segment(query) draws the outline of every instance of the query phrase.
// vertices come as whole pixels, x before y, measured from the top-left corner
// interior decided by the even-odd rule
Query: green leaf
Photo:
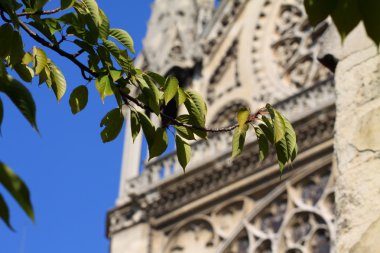
[[[88,90],[86,86],[82,85],[80,85],[73,90],[70,96],[69,103],[71,108],[71,112],[74,114],[75,114],[83,110],[87,104],[88,100]]]
[[[141,126],[137,111],[131,110],[130,116],[131,130],[133,142],[134,142],[136,138],[140,132]]]
[[[380,41],[380,31],[379,27],[380,21],[380,1],[376,0],[367,0],[365,1],[358,1],[359,7],[366,31],[369,37],[374,41],[377,46],[378,47],[379,47]]]
[[[191,149],[190,145],[186,142],[178,135],[175,136],[176,148],[178,160],[183,169],[184,173],[185,171],[185,169],[191,158]]]
[[[99,11],[101,20],[101,24],[99,28],[99,34],[101,39],[105,40],[107,39],[109,35],[110,25],[108,18],[105,14],[100,8]]]
[[[147,71],[147,75],[151,78],[157,83],[158,83],[160,87],[164,87],[165,85],[165,78],[162,76],[154,72],[149,71],[148,73]]]
[[[336,6],[337,2],[337,0],[305,0],[304,3],[305,9],[308,15],[308,18],[310,22],[313,26],[317,25],[328,17],[333,11]]]
[[[115,58],[117,60],[119,60],[120,54],[120,50],[114,42],[109,40],[105,40],[104,39],[103,44],[107,49]]]
[[[178,90],[179,86],[177,78],[174,77],[174,76],[170,76],[166,79],[165,86],[164,95],[165,105],[167,105],[171,99],[175,96]]]
[[[20,33],[17,31],[13,31],[12,39],[12,43],[10,55],[10,63],[13,65],[15,65],[21,62],[25,53],[23,49],[23,42]]]
[[[138,113],[138,117],[146,139],[149,147],[150,146],[153,145],[154,140],[155,128],[150,120],[147,115],[141,112],[136,112]]]
[[[239,128],[242,129],[243,129],[247,121],[250,114],[250,111],[246,108],[243,108],[239,109],[239,110],[237,114],[237,121],[239,125]]]
[[[268,118],[264,116],[263,118],[262,116],[262,122],[263,120],[264,124],[262,123],[258,125],[262,130],[267,138],[270,142],[270,143],[274,144],[274,128],[271,119]]]
[[[160,127],[160,128],[157,129],[154,135],[154,137],[152,145],[149,145],[149,160],[160,155],[166,150],[168,143],[168,137],[165,129]]]
[[[241,154],[242,150],[243,150],[245,141],[246,133],[248,129],[248,125],[245,124],[242,128],[237,128],[234,130],[232,144],[232,158],[234,158]]]
[[[49,0],[34,0],[33,3],[34,3],[33,6],[34,11],[37,11],[42,10],[45,5]]]
[[[21,63],[25,65],[26,65],[30,64],[33,60],[33,55],[28,52],[26,53],[25,53],[22,59]]]
[[[82,1],[85,5],[86,6],[93,21],[97,27],[99,27],[101,23],[100,13],[99,12],[99,8],[95,0],[82,0]]]
[[[36,120],[36,108],[35,103],[31,94],[27,88],[15,79],[8,75],[7,78],[3,78],[0,82],[0,91],[6,94],[20,111],[29,122],[32,126],[34,128],[38,131]]]
[[[192,90],[187,90],[186,92],[187,96],[187,100],[184,102],[187,109],[191,117],[195,118],[194,119],[199,125],[200,126],[204,127],[205,125],[205,119],[207,111],[207,107],[203,99],[200,94]]]
[[[122,76],[122,71],[116,70],[110,70],[109,73],[110,71],[110,75],[111,77],[113,82],[115,82],[119,80]]]
[[[8,24],[3,24],[0,28],[0,57],[3,58],[4,58],[10,54],[12,46],[13,29],[11,25],[7,23]]]
[[[274,109],[269,105],[266,106],[272,118],[274,129],[275,141],[275,145],[277,156],[278,164],[279,162],[280,172],[282,173],[285,166],[289,160],[293,161],[297,154],[298,149],[296,141],[296,135],[294,130],[290,122],[280,113]]]
[[[43,69],[47,66],[48,60],[44,51],[43,50],[36,47],[33,47],[33,65],[36,75],[39,75]]]
[[[0,217],[8,227],[9,229],[14,230],[10,223],[10,219],[9,210],[7,205],[4,199],[0,193]]]
[[[98,91],[101,97],[102,102],[104,103],[104,98],[113,94],[113,91],[111,86],[112,84],[110,79],[109,76],[105,75],[98,78],[96,80],[95,84]]]
[[[268,153],[269,146],[268,143],[267,138],[263,131],[260,127],[254,127],[258,142],[259,148],[259,158],[261,161],[265,159]]]
[[[269,112],[273,122],[274,132],[274,139],[275,143],[276,143],[282,139],[284,138],[285,132],[285,126],[281,116],[278,111],[274,110],[272,106],[268,104],[267,105],[266,107]]]
[[[34,221],[34,214],[32,204],[30,198],[30,194],[28,188],[24,182],[7,166],[4,163],[0,162],[0,182],[16,201],[28,216]]]
[[[175,128],[177,132],[177,134],[184,138],[188,140],[193,140],[195,139],[194,134],[191,129],[188,128],[183,126],[179,126],[175,125]]]
[[[178,91],[175,96],[175,100],[176,100],[178,106],[182,105],[186,100],[187,98],[187,96],[183,89],[180,87],[179,86]]]
[[[48,66],[50,70],[50,75],[52,83],[52,88],[56,97],[58,102],[59,102],[65,93],[66,91],[66,81],[64,76],[57,66],[53,63],[52,62],[48,62]]]
[[[125,31],[121,29],[116,28],[112,28],[109,32],[110,32],[109,35],[117,40],[127,48],[130,52],[135,53],[133,40],[132,39],[130,35]]]
[[[124,119],[119,108],[115,108],[108,112],[105,116],[101,121],[100,127],[104,127],[104,128],[101,132],[101,136],[103,143],[109,142],[115,139],[119,134],[121,130],[123,125]]]
[[[27,82],[31,82],[34,76],[34,73],[32,69],[28,66],[21,63],[20,63],[16,65],[15,64],[14,68],[17,73],[23,81]]]
[[[143,73],[142,79],[140,76],[136,76],[139,86],[148,103],[149,106],[157,116],[160,112],[160,100],[161,96],[160,92],[155,84],[150,78],[150,77],[144,74]]]
[[[203,139],[206,139],[207,137],[207,133],[208,132],[197,129],[193,129],[195,128],[190,129],[185,127],[179,127],[179,133],[182,137],[190,140],[191,134],[191,132],[196,135]],[[198,126],[197,122],[189,115],[188,114],[184,114],[177,117],[176,120],[183,123],[195,126]],[[175,126],[178,131],[177,127],[179,126]],[[185,137],[190,137],[188,138]]]
[[[338,1],[334,10],[331,14],[333,21],[337,28],[340,34],[342,41],[344,41],[344,40],[349,33],[358,25],[362,17],[359,11],[359,8],[358,3],[362,1],[352,0],[338,0]]]
[[[67,9],[73,6],[76,0],[61,0],[61,8],[62,10]]]

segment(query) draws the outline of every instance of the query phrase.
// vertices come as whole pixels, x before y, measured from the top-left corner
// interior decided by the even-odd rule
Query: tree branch
[[[74,54],[71,54],[63,50],[57,45],[51,43],[44,39],[28,27],[25,23],[18,19],[21,28],[31,37],[36,41],[46,47],[54,51],[60,55],[66,58],[72,62],[80,68],[82,76],[89,81],[94,80],[90,77],[86,76],[86,72],[87,73],[96,78],[100,75],[93,71],[75,58],[84,51],[81,50]],[[174,125],[186,127],[192,129],[208,132],[228,132],[233,130],[237,128],[240,124],[234,124],[234,125],[222,128],[208,128],[189,124],[181,122],[174,118],[160,111],[161,116],[166,119]],[[127,104],[130,102],[132,102],[141,108],[146,110],[152,112],[150,107],[141,102],[136,98],[124,93],[120,92],[122,96],[123,101]],[[246,123],[253,123],[264,110],[264,108],[261,108],[254,114],[249,117]],[[60,9],[58,8],[53,10],[49,11],[42,12],[41,14],[51,14],[59,11]],[[26,15],[20,15],[18,16],[33,15],[31,14],[20,13]]]
[[[72,62],[76,65],[81,69],[82,73],[86,72],[91,75],[95,77],[98,77],[98,73],[94,72],[89,68],[78,60],[77,61],[76,56],[75,56],[63,50],[57,45],[51,43],[44,39],[28,27],[25,23],[18,19],[21,28],[31,37],[36,41],[46,47],[54,51],[60,55],[66,58]],[[84,79],[88,80],[88,77],[84,75]]]
[[[50,15],[58,12],[61,11],[61,8],[60,7],[50,10],[45,11],[29,12],[24,12],[16,14],[16,15],[20,17],[22,16],[39,15]]]

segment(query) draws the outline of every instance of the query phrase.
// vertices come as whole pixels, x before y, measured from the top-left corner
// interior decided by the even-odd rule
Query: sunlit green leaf
[[[207,107],[203,99],[200,94],[192,90],[187,90],[186,92],[187,96],[187,100],[184,103],[189,113],[199,125],[200,126],[205,126],[205,119],[207,111]]]
[[[135,53],[133,40],[132,39],[130,35],[125,31],[121,29],[115,28],[113,28],[109,30],[109,35],[116,39],[117,40],[127,48],[130,52]]]
[[[93,21],[97,27],[99,27],[101,23],[100,21],[101,21],[99,10],[98,6],[95,0],[82,0],[83,4],[84,3],[88,10]]]
[[[101,24],[99,28],[99,34],[101,39],[105,40],[107,39],[109,35],[110,25],[108,18],[105,14],[100,8],[99,11],[101,20]]]
[[[104,98],[113,94],[113,91],[111,86],[112,84],[110,79],[109,76],[105,75],[98,78],[96,80],[95,84],[98,91],[101,97],[102,102],[104,103]]]
[[[28,215],[30,219],[34,220],[34,214],[32,204],[30,199],[30,195],[29,190],[26,185],[21,178],[16,175],[8,166],[1,162],[0,163],[0,182],[16,201],[24,211]]]
[[[166,80],[164,88],[164,96],[165,104],[167,105],[171,99],[175,96],[178,90],[179,86],[177,78],[176,78],[173,76],[169,76]]]
[[[276,143],[282,139],[284,138],[285,132],[285,126],[281,116],[280,115],[276,110],[274,110],[272,106],[268,104],[266,106],[269,112],[273,122],[274,132],[274,137],[275,143]]]
[[[189,162],[191,158],[191,149],[190,145],[186,142],[178,135],[175,136],[176,148],[178,160],[185,173],[185,171],[186,167]]]
[[[115,108],[108,112],[102,120],[100,126],[105,128],[101,131],[101,136],[103,143],[109,142],[115,139],[119,134],[122,128],[124,120],[124,118],[119,108]]]
[[[187,98],[187,96],[184,90],[180,87],[179,86],[178,91],[175,96],[175,100],[176,100],[178,106],[182,105],[185,102]]]
[[[250,111],[246,108],[242,108],[238,111],[237,116],[237,121],[239,125],[239,128],[242,129],[244,128],[244,126],[246,123],[250,114]]]
[[[50,62],[48,62],[48,66],[50,70],[51,73],[50,74],[52,82],[52,88],[56,97],[58,102],[59,102],[65,93],[66,91],[66,81],[64,76],[60,70],[54,63]]]
[[[83,110],[87,104],[88,100],[88,90],[86,86],[82,85],[80,85],[73,90],[70,96],[69,103],[71,108],[71,112],[74,114],[75,114]]]
[[[41,72],[46,66],[48,62],[48,58],[47,58],[45,53],[43,50],[36,47],[33,47],[33,65],[36,75],[39,75]]]
[[[33,60],[33,55],[28,52],[26,53],[25,53],[22,59],[21,63],[25,65],[26,65],[30,64]]]
[[[232,144],[232,158],[234,158],[241,154],[242,150],[243,150],[246,136],[246,133],[248,129],[248,125],[246,124],[241,128],[239,128],[239,127],[234,130]]]

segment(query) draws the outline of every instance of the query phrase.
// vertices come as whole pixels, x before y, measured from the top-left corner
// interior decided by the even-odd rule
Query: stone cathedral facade
[[[316,60],[321,52],[322,38],[331,25],[327,21],[314,29],[310,26],[301,0],[222,0],[216,8],[214,0],[156,0],[152,6],[152,15],[149,23],[143,51],[136,62],[140,67],[164,74],[177,76],[182,86],[197,90],[202,94],[208,105],[207,125],[222,127],[233,123],[237,110],[242,107],[259,108],[270,102],[294,123],[300,152],[292,167],[286,169],[281,179],[274,152],[265,161],[259,162],[257,143],[252,132],[249,136],[243,154],[231,161],[231,133],[209,134],[208,141],[200,140],[192,143],[192,159],[184,175],[174,152],[144,164],[144,170],[139,174],[142,136],[132,144],[128,127],[126,135],[119,194],[116,206],[108,213],[107,228],[111,253],[302,253],[323,253],[334,252],[336,222],[334,197],[336,173],[336,164],[333,158],[333,140],[335,113],[334,79],[330,71]]]

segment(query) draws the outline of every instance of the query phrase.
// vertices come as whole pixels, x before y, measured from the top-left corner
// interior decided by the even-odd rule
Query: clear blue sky
[[[99,125],[101,118],[116,104],[110,96],[103,105],[96,90],[90,85],[90,97],[86,110],[76,115],[72,116],[68,103],[69,95],[74,87],[84,83],[78,70],[69,63],[53,53],[48,54],[65,74],[68,85],[67,93],[58,105],[53,94],[44,86],[38,87],[36,83],[27,84],[34,96],[37,106],[37,118],[41,136],[37,134],[4,95],[0,95],[5,104],[5,114],[0,141],[0,159],[6,163],[22,177],[30,189],[35,210],[36,222],[32,223],[8,195],[4,195],[11,208],[11,221],[17,232],[11,232],[0,221],[0,253],[105,253],[109,251],[109,243],[105,236],[105,225],[106,211],[114,206],[118,189],[123,139],[121,134],[116,141],[106,144],[101,143]],[[98,0],[99,5],[107,14],[111,22],[111,26],[126,29],[134,39],[137,51],[141,51],[141,42],[146,30],[152,0]],[[51,5],[58,6],[59,0],[53,0]],[[4,194],[4,189],[0,187],[0,192]]]

